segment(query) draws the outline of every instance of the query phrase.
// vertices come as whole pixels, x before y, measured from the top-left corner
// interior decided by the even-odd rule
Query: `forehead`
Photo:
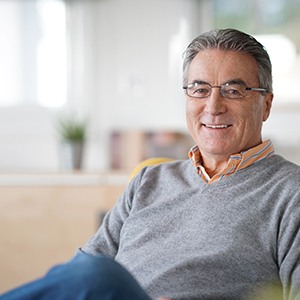
[[[188,82],[195,80],[204,80],[212,84],[220,84],[233,79],[240,79],[249,84],[258,84],[258,65],[252,55],[240,52],[215,49],[205,49],[207,50],[200,51],[191,62],[188,71]]]

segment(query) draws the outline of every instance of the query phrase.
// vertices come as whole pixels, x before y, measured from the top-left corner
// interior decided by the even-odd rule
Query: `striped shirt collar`
[[[202,157],[199,149],[197,145],[193,146],[189,152],[189,156],[198,173],[204,181],[210,184],[219,180],[223,178],[223,177],[227,177],[233,174],[237,171],[245,168],[251,165],[256,162],[266,158],[270,156],[274,153],[274,148],[272,142],[269,140],[267,140],[262,143],[254,147],[242,152],[238,154],[231,155],[228,161],[227,167],[224,170],[214,175],[211,179],[205,170],[202,163]]]

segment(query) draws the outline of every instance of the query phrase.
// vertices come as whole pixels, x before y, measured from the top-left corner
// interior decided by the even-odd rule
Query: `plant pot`
[[[84,151],[84,142],[73,142],[65,141],[60,143],[60,165],[63,170],[78,170],[82,168],[82,164]]]

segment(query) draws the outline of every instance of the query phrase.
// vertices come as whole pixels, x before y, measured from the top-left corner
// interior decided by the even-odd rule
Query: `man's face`
[[[245,97],[241,99],[227,99],[222,96],[219,88],[213,88],[211,95],[206,98],[199,99],[187,96],[186,109],[187,125],[191,135],[198,146],[204,159],[206,158],[218,160],[227,159],[231,154],[235,154],[248,149],[261,143],[261,135],[262,123],[268,118],[271,106],[273,96],[270,92],[263,95],[257,91],[248,91]],[[213,86],[219,86],[232,80],[241,80],[249,87],[259,87],[257,63],[251,55],[243,53],[213,49],[208,49],[198,53],[191,63],[189,69],[187,78],[188,84],[197,81],[203,81]]]

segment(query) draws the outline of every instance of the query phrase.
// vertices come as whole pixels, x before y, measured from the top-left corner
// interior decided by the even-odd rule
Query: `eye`
[[[227,94],[236,95],[238,95],[242,93],[238,90],[233,88],[229,89],[228,88],[225,90]]]
[[[197,88],[196,91],[195,89],[193,93],[195,94],[202,95],[207,95],[209,93],[209,89],[206,87],[199,87],[201,88]]]
[[[222,87],[222,92],[226,97],[233,98],[242,98],[245,94],[245,86],[240,84],[229,84]]]
[[[194,84],[188,88],[188,93],[193,97],[203,98],[208,96],[209,95],[211,90],[210,86],[205,84],[200,84],[196,83]]]

